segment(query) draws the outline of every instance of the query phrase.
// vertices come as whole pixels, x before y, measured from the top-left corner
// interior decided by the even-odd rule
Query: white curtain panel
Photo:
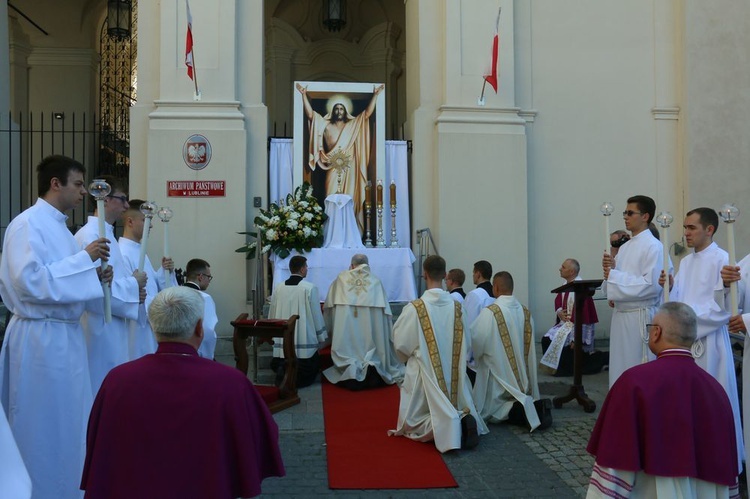
[[[293,176],[293,139],[285,138],[272,138],[270,148],[269,185],[270,189],[269,194],[269,201],[273,203],[286,198],[286,195],[293,192],[295,186]]]
[[[393,180],[396,185],[397,210],[396,215],[396,233],[399,247],[409,248],[411,239],[409,212],[409,185],[408,162],[408,147],[406,141],[389,140],[385,142],[386,168],[386,186],[384,186],[384,195],[389,198],[390,193],[389,186]],[[391,245],[391,222],[390,199],[387,199],[383,214],[386,245]]]

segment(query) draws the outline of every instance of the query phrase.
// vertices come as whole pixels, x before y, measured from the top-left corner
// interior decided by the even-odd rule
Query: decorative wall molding
[[[58,48],[40,48],[36,47],[31,50],[28,59],[29,66],[80,66],[97,67],[99,60],[99,55],[92,49]]]

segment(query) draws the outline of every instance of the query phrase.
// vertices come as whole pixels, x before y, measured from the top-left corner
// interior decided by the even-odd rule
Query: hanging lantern
[[[110,37],[118,39],[124,39],[131,37],[131,21],[132,5],[131,0],[108,0],[108,9],[107,32]]]
[[[330,32],[338,32],[346,25],[346,0],[323,0],[323,10],[322,14],[323,18],[323,23]]]

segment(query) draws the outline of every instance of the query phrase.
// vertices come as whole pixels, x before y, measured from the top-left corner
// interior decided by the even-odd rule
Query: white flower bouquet
[[[261,209],[261,214],[255,218],[254,222],[259,232],[239,232],[239,234],[249,235],[257,238],[260,233],[263,246],[260,253],[272,252],[283,258],[287,257],[293,249],[299,252],[308,252],[313,248],[321,246],[324,240],[323,225],[327,217],[317,200],[313,195],[311,185],[306,182],[296,188],[293,194],[288,194],[285,201],[271,204],[268,210]],[[257,241],[252,241],[234,251],[246,253],[246,259],[255,258],[257,247]]]

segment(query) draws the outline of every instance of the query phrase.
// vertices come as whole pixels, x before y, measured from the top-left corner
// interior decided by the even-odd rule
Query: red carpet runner
[[[322,387],[328,467],[329,487],[333,489],[404,489],[458,487],[455,480],[432,443],[416,442],[404,437],[388,437],[387,430],[396,428],[399,398],[399,390],[396,386],[355,392],[340,388],[325,381]]]

